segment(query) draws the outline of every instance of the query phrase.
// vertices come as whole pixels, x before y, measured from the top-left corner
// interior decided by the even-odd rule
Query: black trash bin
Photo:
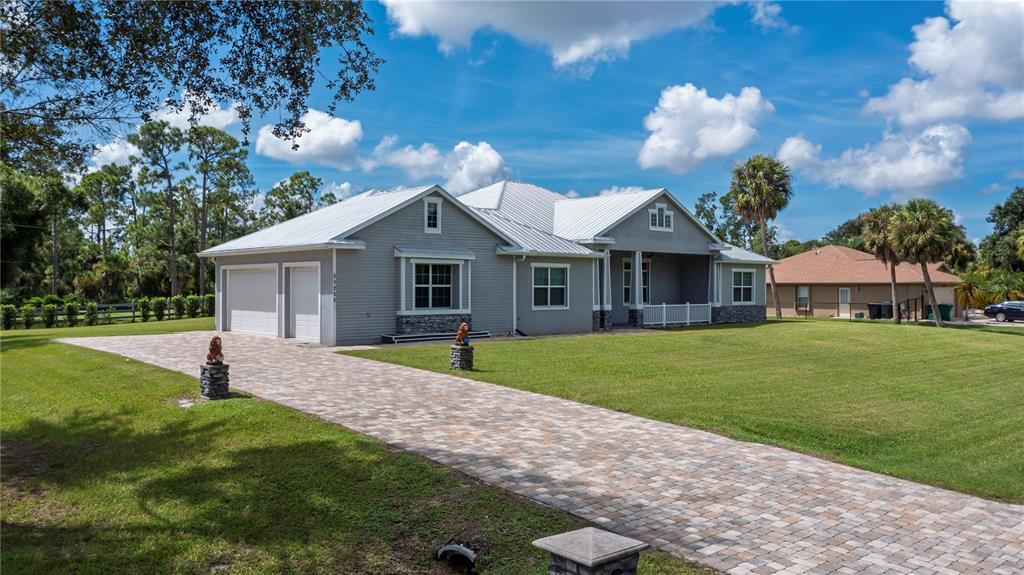
[[[881,304],[877,303],[867,303],[868,311],[868,317],[873,320],[877,319],[881,319]]]
[[[887,301],[888,302],[880,302],[880,319],[893,319],[893,308],[892,303]]]

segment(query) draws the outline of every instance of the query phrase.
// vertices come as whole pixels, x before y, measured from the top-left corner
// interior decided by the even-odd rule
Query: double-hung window
[[[441,198],[429,197],[424,200],[424,233],[441,234]]]
[[[417,263],[415,266],[414,307],[418,309],[452,308],[452,292],[453,264],[427,264]]]
[[[744,303],[754,303],[754,294],[753,290],[754,284],[754,272],[751,270],[733,270],[733,304]]]
[[[535,265],[533,269],[533,308],[564,309],[569,308],[568,295],[568,266],[559,266]]]
[[[655,231],[664,231],[671,232],[673,229],[674,212],[668,209],[668,205],[660,203],[649,209],[649,216],[650,230]]]
[[[796,301],[796,308],[800,310],[805,310],[809,309],[809,286],[803,285],[797,286]]]
[[[632,296],[632,258],[623,260],[623,300],[624,304],[628,305],[633,303]],[[650,303],[649,285],[650,267],[650,262],[647,260],[642,261],[641,275],[642,303],[646,304]]]

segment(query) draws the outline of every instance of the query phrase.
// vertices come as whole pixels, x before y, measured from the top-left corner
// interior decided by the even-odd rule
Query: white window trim
[[[756,294],[755,287],[757,282],[756,279],[756,271],[751,268],[733,268],[731,271],[732,274],[730,287],[732,291],[730,295],[731,297],[732,305],[755,305],[756,299]],[[735,274],[739,272],[744,272],[751,273],[752,280],[750,285],[751,291],[751,301],[737,301],[735,298],[735,288],[737,287],[735,281]],[[748,286],[739,286],[743,288]]]
[[[795,299],[796,309],[801,310],[810,310],[810,285],[798,285]],[[800,307],[800,288],[806,288],[807,292],[806,299],[806,305]]]
[[[632,292],[631,290],[631,297],[628,301],[625,297],[625,290],[626,286],[625,277],[626,270],[624,265],[627,263],[632,266],[633,256],[622,257],[623,262],[622,271],[622,276],[623,288],[622,293],[624,306],[633,306],[635,302],[631,301],[632,297]],[[648,271],[648,279],[647,284],[648,300],[650,300],[651,291],[650,287],[652,283],[653,273],[653,267],[651,263],[651,258],[642,258],[642,265],[647,263]],[[642,267],[641,269],[641,297],[645,286],[643,284]],[[650,305],[650,301],[642,301],[640,305]],[[628,287],[632,290],[632,281],[632,277]]]
[[[653,208],[649,208],[648,213],[648,218],[649,230],[663,232],[672,232],[674,228],[675,216],[674,211],[669,209],[667,203],[656,203]],[[666,226],[659,226],[651,224],[651,215],[656,215],[660,209],[663,214],[669,216],[670,220],[670,225]]]
[[[462,291],[461,287],[462,269],[462,262],[458,261],[448,261],[442,260],[432,261],[412,260],[413,289],[412,296],[413,300],[412,305],[412,311],[423,314],[459,313],[463,306],[455,307],[455,295],[454,291],[458,285],[460,302],[461,304]],[[432,307],[432,292],[433,284],[416,284],[416,265],[448,265],[452,266],[452,275],[451,282],[447,287],[452,290],[451,296],[451,305],[448,307]],[[422,308],[416,306],[416,287],[428,287],[430,306]],[[458,269],[458,278],[459,284],[456,283],[456,266]],[[408,313],[407,310],[400,310],[400,313]],[[436,287],[446,287],[441,284]],[[433,274],[429,274],[431,278]]]
[[[424,199],[424,232],[430,234],[442,234],[442,201],[440,198],[428,197]],[[428,227],[428,220],[429,206],[432,205],[437,205],[437,228],[432,228]]]
[[[566,310],[570,309],[570,275],[571,265],[558,263],[531,263],[531,289],[530,293],[531,309],[536,311],[553,310]],[[534,268],[560,268],[565,269],[565,306],[538,306],[535,304],[534,293],[535,287],[546,287],[551,288],[550,284],[547,286],[535,286]],[[550,288],[548,300],[550,303]]]

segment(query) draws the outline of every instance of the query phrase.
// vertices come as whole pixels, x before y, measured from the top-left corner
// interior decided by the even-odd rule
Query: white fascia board
[[[256,254],[292,252],[325,249],[339,249],[360,250],[365,249],[365,243],[360,240],[347,240],[345,241],[289,246],[278,246],[251,248],[244,248],[211,252],[209,250],[197,253],[196,256],[213,258],[215,257]]]
[[[498,246],[495,252],[499,255],[522,256],[549,257],[575,258],[594,259],[602,258],[603,254],[599,252],[592,252],[584,254],[576,253],[547,252],[523,250],[500,246]]]

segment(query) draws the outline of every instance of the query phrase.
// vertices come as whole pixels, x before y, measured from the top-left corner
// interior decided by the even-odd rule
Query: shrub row
[[[51,295],[44,298],[32,298],[19,308],[8,304],[0,305],[0,317],[3,329],[12,329],[20,323],[26,330],[36,326],[37,321],[41,319],[44,326],[50,328],[58,325],[60,315],[64,318],[63,325],[73,327],[80,324],[93,325],[112,322],[113,306],[88,302],[80,303],[71,297],[66,301]],[[215,308],[215,295],[207,294],[203,296],[195,295],[185,296],[141,298],[136,301],[136,310],[142,322],[148,322],[152,316],[157,321],[161,321],[171,315],[176,319],[181,319],[186,316],[193,318],[213,315]]]

